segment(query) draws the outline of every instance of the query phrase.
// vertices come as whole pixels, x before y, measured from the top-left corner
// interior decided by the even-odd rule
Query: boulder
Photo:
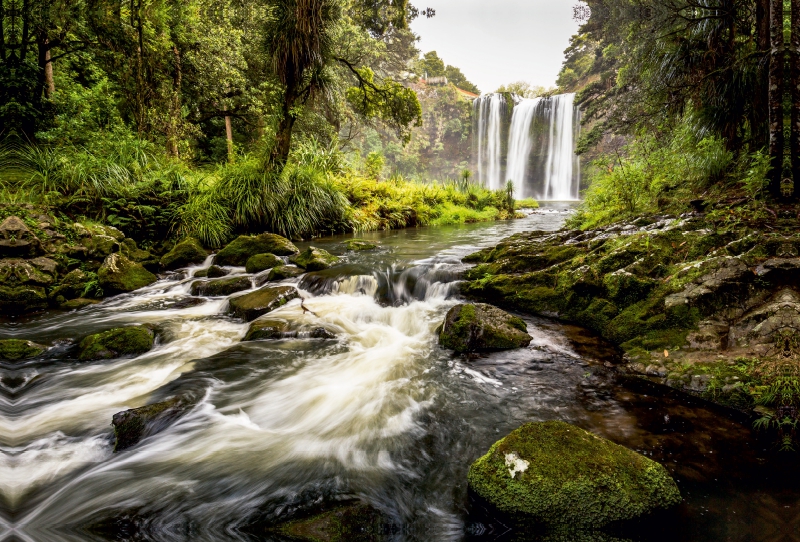
[[[54,281],[54,276],[43,272],[27,260],[12,258],[0,260],[0,312],[12,314],[20,314],[34,312],[48,308],[46,288],[51,286]]]
[[[157,277],[146,269],[140,264],[134,262],[119,253],[114,253],[107,257],[98,271],[98,281],[100,286],[106,295],[131,292],[149,285],[157,281]]]
[[[294,244],[286,238],[272,234],[266,233],[256,236],[240,236],[220,251],[215,258],[215,264],[223,266],[244,266],[250,257],[260,254],[273,254],[279,256],[287,256],[298,253],[298,250]]]
[[[284,265],[273,268],[268,275],[268,281],[276,281],[299,277],[305,273],[305,271],[294,265]]]
[[[61,279],[60,284],[50,291],[50,298],[56,302],[62,304],[66,301],[81,297],[86,289],[87,285],[92,281],[92,277],[80,269],[76,269],[71,271]]]
[[[350,239],[352,240],[345,241],[344,244],[348,250],[355,251],[366,251],[376,249],[378,245],[361,239]]]
[[[154,332],[146,326],[130,326],[113,329],[86,337],[79,344],[79,351],[78,358],[82,361],[86,361],[106,359],[112,359],[125,356],[135,356],[143,354],[151,350],[154,345]]]
[[[273,287],[267,286],[253,292],[231,299],[229,305],[229,312],[234,316],[249,322],[263,315],[273,311],[299,296],[298,292],[294,287],[284,286]]]
[[[60,305],[60,308],[64,310],[78,310],[85,307],[97,304],[100,302],[98,300],[83,298],[79,297],[65,302]]]
[[[294,338],[321,339],[328,340],[336,338],[336,334],[322,326],[312,326],[304,325],[294,326],[289,322],[285,320],[266,315],[256,319],[251,323],[243,341],[272,340]]]
[[[191,399],[179,396],[171,398],[165,401],[141,407],[120,412],[113,416],[112,421],[115,437],[114,453],[133,447],[145,438],[161,431],[178,419],[191,409],[194,403]]]
[[[277,531],[293,540],[312,542],[382,542],[396,539],[396,527],[393,527],[389,519],[377,510],[366,504],[352,504],[321,513],[309,518],[297,519],[280,525]]]
[[[216,265],[213,265],[206,269],[202,269],[194,273],[194,278],[221,278],[229,275],[230,271]]]
[[[173,270],[203,263],[207,257],[207,253],[196,239],[192,238],[186,238],[175,246],[166,254],[161,258],[160,262],[163,269],[168,270]]]
[[[451,309],[447,315],[439,337],[440,343],[443,347],[452,349],[459,353],[511,349],[524,347],[530,344],[532,338],[527,333],[527,326],[524,321],[490,305],[484,304],[462,304]]]
[[[284,261],[278,257],[272,254],[261,254],[250,257],[247,261],[245,266],[247,273],[258,273],[281,266],[285,265]]]
[[[207,281],[196,281],[191,284],[191,295],[196,296],[217,297],[228,296],[241,291],[249,290],[252,286],[250,278],[245,276],[240,276]]]
[[[110,236],[97,234],[87,237],[81,239],[81,245],[86,248],[86,253],[88,257],[93,259],[102,260],[111,254],[120,251],[120,245],[117,239]]]
[[[8,216],[0,225],[0,257],[20,257],[25,258],[34,257],[42,253],[41,242],[36,236],[27,226],[22,219],[16,216]]]
[[[0,340],[0,359],[5,360],[14,361],[25,360],[37,357],[46,351],[47,347],[27,340],[11,339]]]
[[[326,269],[335,264],[340,260],[336,257],[324,250],[313,247],[310,247],[304,251],[291,257],[290,262],[308,271],[320,271]]]
[[[493,445],[487,454],[476,461],[470,468],[468,476],[469,487],[480,497],[505,514],[526,518],[544,526],[598,529],[611,523],[635,518],[680,503],[682,498],[676,484],[663,466],[639,454],[564,422],[528,423]]]

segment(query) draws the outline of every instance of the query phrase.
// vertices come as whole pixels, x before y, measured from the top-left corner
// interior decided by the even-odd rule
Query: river
[[[342,237],[319,239],[312,244],[343,256],[342,271],[300,283],[304,302],[293,301],[274,314],[301,326],[324,326],[338,335],[336,340],[291,339],[240,343],[248,326],[225,316],[226,298],[193,299],[189,292],[192,276],[173,276],[132,294],[115,297],[76,313],[49,312],[32,318],[0,321],[0,338],[22,338],[53,345],[44,358],[0,369],[0,540],[83,540],[109,537],[88,525],[114,525],[113,539],[162,540],[280,540],[259,532],[259,526],[320,503],[356,498],[384,512],[397,527],[388,540],[528,540],[470,512],[466,483],[467,468],[495,441],[525,422],[561,418],[663,462],[677,480],[687,502],[631,536],[646,540],[785,540],[798,525],[800,496],[793,468],[772,459],[742,420],[683,394],[620,381],[612,367],[619,360],[615,351],[583,330],[527,316],[533,342],[528,349],[464,359],[438,348],[435,333],[448,309],[458,303],[456,281],[464,256],[519,231],[560,228],[568,212],[556,206],[510,222],[376,233],[365,236],[381,244],[375,252],[345,252]],[[194,389],[202,398],[194,409],[176,423],[129,450],[114,454],[110,418],[117,412],[146,404],[182,389]],[[158,326],[157,348],[138,358],[86,363],[75,360],[73,341],[108,328],[143,323]]]

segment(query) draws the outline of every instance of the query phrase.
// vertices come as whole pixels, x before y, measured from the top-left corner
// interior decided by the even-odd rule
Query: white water
[[[490,94],[477,99],[474,107],[477,117],[477,163],[480,183],[491,189],[503,188],[506,180],[512,181],[516,196],[520,198],[532,197],[545,201],[575,201],[579,200],[580,170],[579,158],[574,153],[576,140],[580,127],[580,112],[574,103],[575,94],[558,95],[548,98],[525,99],[516,97],[508,133],[507,154],[503,155],[503,126],[502,110],[506,99],[500,94]],[[508,164],[504,172],[502,163]]]

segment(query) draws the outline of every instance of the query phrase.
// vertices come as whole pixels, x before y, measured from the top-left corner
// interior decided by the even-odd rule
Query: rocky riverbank
[[[518,311],[555,318],[594,330],[623,350],[625,365],[618,369],[730,406],[759,413],[765,421],[779,422],[797,398],[798,356],[800,349],[800,240],[794,215],[781,215],[767,229],[740,224],[722,227],[703,213],[691,213],[679,217],[652,216],[589,231],[530,232],[516,235],[465,259],[477,265],[469,271],[461,292],[468,297]]]

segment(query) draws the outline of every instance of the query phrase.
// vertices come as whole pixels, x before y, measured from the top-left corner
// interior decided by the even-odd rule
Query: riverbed
[[[375,233],[362,236],[381,245],[375,251],[347,252],[343,236],[315,240],[312,244],[341,256],[344,264],[330,272],[287,282],[299,285],[304,302],[293,301],[273,314],[301,326],[322,326],[335,332],[336,340],[290,339],[241,343],[248,325],[225,316],[226,298],[192,298],[190,288],[196,268],[166,278],[142,290],[72,313],[54,312],[0,323],[0,338],[22,338],[53,345],[44,358],[0,369],[0,540],[81,540],[107,537],[89,525],[117,525],[117,539],[170,540],[272,540],[258,528],[324,503],[358,499],[382,511],[395,527],[388,539],[399,541],[532,540],[472,511],[466,485],[467,468],[497,440],[525,422],[558,419],[573,423],[663,462],[679,484],[686,503],[629,535],[642,540],[794,540],[800,516],[796,466],[773,456],[769,442],[756,441],[748,420],[685,395],[622,380],[613,367],[620,361],[613,348],[580,329],[526,316],[533,343],[521,350],[462,359],[438,347],[435,333],[448,309],[459,302],[457,285],[463,257],[519,231],[560,229],[570,209],[556,204],[516,221]],[[111,418],[116,412],[140,406],[188,388],[202,398],[187,416],[131,449],[113,454]],[[137,358],[86,363],[74,359],[74,340],[114,327],[146,323],[157,326],[157,348]]]

